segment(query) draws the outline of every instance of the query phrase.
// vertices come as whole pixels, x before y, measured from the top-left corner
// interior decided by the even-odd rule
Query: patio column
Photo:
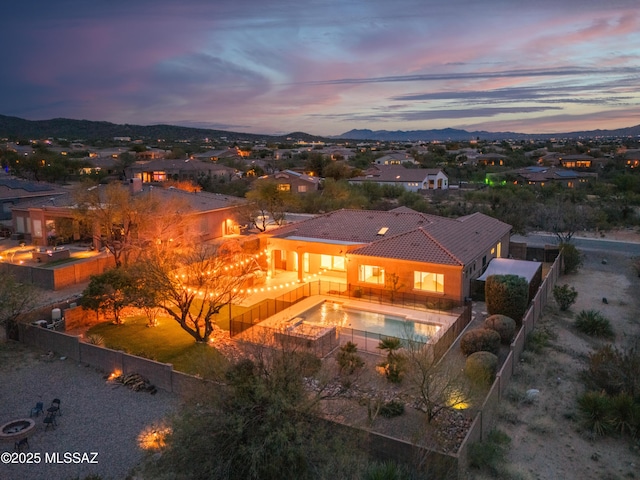
[[[298,279],[298,283],[303,283],[304,281],[304,270],[303,259],[304,255],[298,248],[297,253],[297,267]]]

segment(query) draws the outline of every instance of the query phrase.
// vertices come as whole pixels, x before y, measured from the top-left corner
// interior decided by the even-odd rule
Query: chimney
[[[142,179],[140,178],[130,178],[129,181],[130,190],[131,194],[135,194],[140,192],[141,190],[142,192]]]

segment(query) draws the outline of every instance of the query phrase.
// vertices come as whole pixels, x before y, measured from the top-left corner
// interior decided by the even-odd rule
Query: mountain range
[[[37,138],[62,138],[87,141],[112,139],[116,137],[128,137],[153,141],[160,139],[167,141],[183,140],[192,141],[201,141],[206,138],[213,140],[232,142],[260,142],[323,141],[328,142],[339,140],[403,141],[409,142],[424,141],[465,141],[476,139],[492,141],[509,139],[516,140],[547,140],[553,138],[640,137],[640,125],[612,130],[598,130],[564,133],[542,134],[530,134],[510,132],[469,131],[449,128],[445,129],[401,131],[354,129],[337,136],[327,137],[316,136],[302,132],[295,132],[285,135],[265,135],[218,130],[167,125],[162,124],[147,126],[61,118],[33,121],[10,116],[0,115],[0,137]]]

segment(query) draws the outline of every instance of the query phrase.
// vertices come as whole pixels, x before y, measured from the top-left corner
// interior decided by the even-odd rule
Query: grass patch
[[[104,345],[109,348],[122,351],[161,362],[173,364],[175,370],[204,377],[211,377],[225,361],[224,357],[214,348],[203,344],[199,344],[172,319],[165,317],[159,318],[159,326],[151,328],[147,326],[147,320],[145,316],[127,317],[125,324],[120,326],[109,323],[103,323],[96,325],[88,330],[87,335],[100,335],[104,340]]]

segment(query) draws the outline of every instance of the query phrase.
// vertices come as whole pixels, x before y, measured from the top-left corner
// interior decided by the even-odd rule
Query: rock
[[[526,391],[525,396],[525,400],[529,403],[535,401],[538,397],[540,393],[541,392],[537,389],[530,389]]]

